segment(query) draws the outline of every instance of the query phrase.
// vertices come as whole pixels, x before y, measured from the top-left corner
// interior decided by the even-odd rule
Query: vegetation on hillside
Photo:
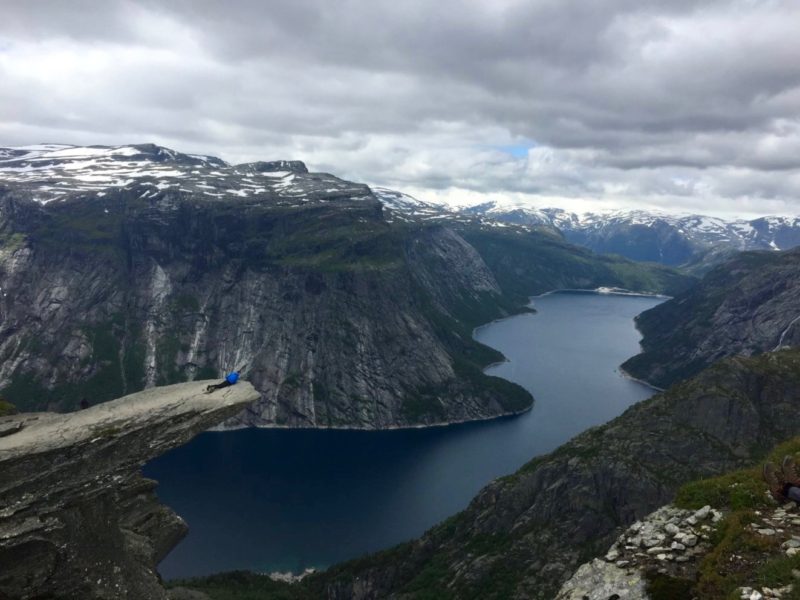
[[[642,313],[637,319],[637,326],[644,336],[641,343],[643,352],[624,363],[623,368],[636,377],[644,379],[659,387],[667,387],[675,382],[695,375],[714,361],[731,354],[753,354],[773,349],[780,333],[797,314],[797,290],[800,250],[782,252],[742,252],[708,272],[699,283],[669,301]]]
[[[761,534],[751,525],[758,525],[779,506],[768,494],[766,485],[761,476],[762,462],[752,467],[731,472],[720,476],[688,483],[679,490],[674,504],[681,508],[694,509],[707,505],[724,512],[725,518],[717,525],[712,537],[712,549],[701,559],[696,580],[667,582],[665,577],[651,574],[650,594],[653,600],[672,600],[671,590],[681,586],[687,591],[687,598],[695,597],[705,600],[738,600],[741,595],[738,590],[743,587],[776,589],[793,584],[792,591],[782,594],[782,598],[800,600],[800,552],[789,556],[780,543],[788,536],[800,534],[800,528],[794,525],[796,531],[784,532],[783,536]],[[800,437],[796,437],[773,449],[765,459],[779,465],[784,456],[800,457]]]
[[[458,232],[476,248],[494,275],[504,292],[518,299],[558,289],[594,289],[601,286],[625,288],[632,291],[673,295],[691,287],[696,280],[671,268],[653,263],[638,263],[621,257],[597,255],[587,249],[570,244],[556,234],[545,230],[529,232],[512,228],[489,229],[462,225]]]
[[[7,401],[0,397],[0,417],[10,415],[16,414],[17,410],[14,404]]]

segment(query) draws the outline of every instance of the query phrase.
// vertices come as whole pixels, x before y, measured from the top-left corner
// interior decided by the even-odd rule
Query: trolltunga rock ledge
[[[202,393],[208,380],[146,390],[72,414],[30,413],[0,418],[0,599],[10,598],[167,599],[155,567],[188,531],[185,522],[169,508],[160,504],[154,492],[157,482],[141,477],[141,465],[234,415],[260,395],[247,381],[209,394]]]

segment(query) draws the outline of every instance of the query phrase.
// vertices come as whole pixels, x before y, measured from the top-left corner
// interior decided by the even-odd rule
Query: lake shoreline
[[[636,292],[619,288],[598,287],[593,289],[587,288],[561,288],[545,292],[541,294],[528,296],[529,302],[523,307],[529,310],[522,310],[519,312],[498,318],[474,328],[472,332],[473,340],[479,330],[515,317],[527,314],[533,315],[539,313],[532,304],[534,299],[541,298],[561,293],[586,294],[591,294],[605,296],[617,296],[649,298],[669,300],[671,296],[661,294],[645,292]],[[484,371],[489,368],[508,361],[498,361],[484,367]]]
[[[316,431],[320,430],[331,431],[349,431],[372,432],[401,431],[443,428],[460,425],[491,422],[497,420],[514,418],[525,414],[533,409],[535,401],[530,406],[518,411],[511,411],[488,417],[439,422],[428,424],[406,425],[395,425],[379,428],[348,426],[335,426],[325,425],[300,427],[276,424],[252,426],[228,427],[217,427],[207,430],[207,432],[220,433],[231,431],[238,431],[250,429],[259,430],[281,430],[304,431]],[[510,361],[499,361],[487,366],[487,369],[492,366]]]
[[[618,370],[623,377],[628,380],[633,381],[648,387],[654,390],[659,393],[664,392],[666,388],[661,388],[654,385],[642,379],[633,376],[620,366]]]
[[[531,310],[515,314],[520,320],[475,328],[477,341],[502,353],[483,372],[519,384],[537,397],[532,407],[489,418],[471,418],[382,428],[334,425],[295,427],[272,424],[257,428],[215,428],[214,433],[233,432],[229,435],[205,435],[145,466],[144,475],[160,482],[158,495],[191,524],[190,535],[158,567],[166,581],[242,569],[257,572],[301,573],[308,567],[323,568],[412,539],[463,509],[488,482],[514,472],[535,457],[545,454],[589,428],[608,421],[655,392],[653,387],[625,380],[617,366],[637,351],[640,335],[633,326],[633,317],[660,300],[586,291],[537,298],[538,320],[522,317]],[[235,511],[220,511],[220,506],[236,506]]]

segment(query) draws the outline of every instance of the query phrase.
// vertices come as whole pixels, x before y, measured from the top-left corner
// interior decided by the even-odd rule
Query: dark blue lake
[[[307,567],[323,567],[413,538],[466,506],[479,489],[498,476],[511,473],[533,457],[549,451],[589,427],[610,420],[632,404],[650,396],[653,390],[621,376],[617,366],[638,351],[638,337],[632,317],[662,301],[654,298],[576,293],[558,293],[532,299],[538,313],[517,316],[479,328],[474,334],[478,340],[503,352],[510,361],[493,367],[488,372],[519,383],[535,394],[535,408],[521,417],[439,428],[376,432],[266,429],[206,433],[145,466],[145,475],[159,481],[158,496],[188,521],[190,534],[159,566],[166,579],[237,569],[298,572]]]

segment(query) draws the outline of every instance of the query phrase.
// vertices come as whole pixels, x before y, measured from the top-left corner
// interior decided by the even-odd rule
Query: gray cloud
[[[0,32],[0,146],[49,140],[76,143],[123,143],[152,140],[187,151],[215,154],[232,161],[285,157],[305,159],[311,166],[370,183],[414,189],[422,194],[452,200],[506,194],[538,204],[676,207],[723,213],[800,212],[800,17],[800,6],[789,0],[605,0],[588,3],[581,0],[406,1],[322,0],[213,2],[209,0],[64,2],[51,0],[23,3],[6,0]],[[529,154],[508,148],[532,147]]]

